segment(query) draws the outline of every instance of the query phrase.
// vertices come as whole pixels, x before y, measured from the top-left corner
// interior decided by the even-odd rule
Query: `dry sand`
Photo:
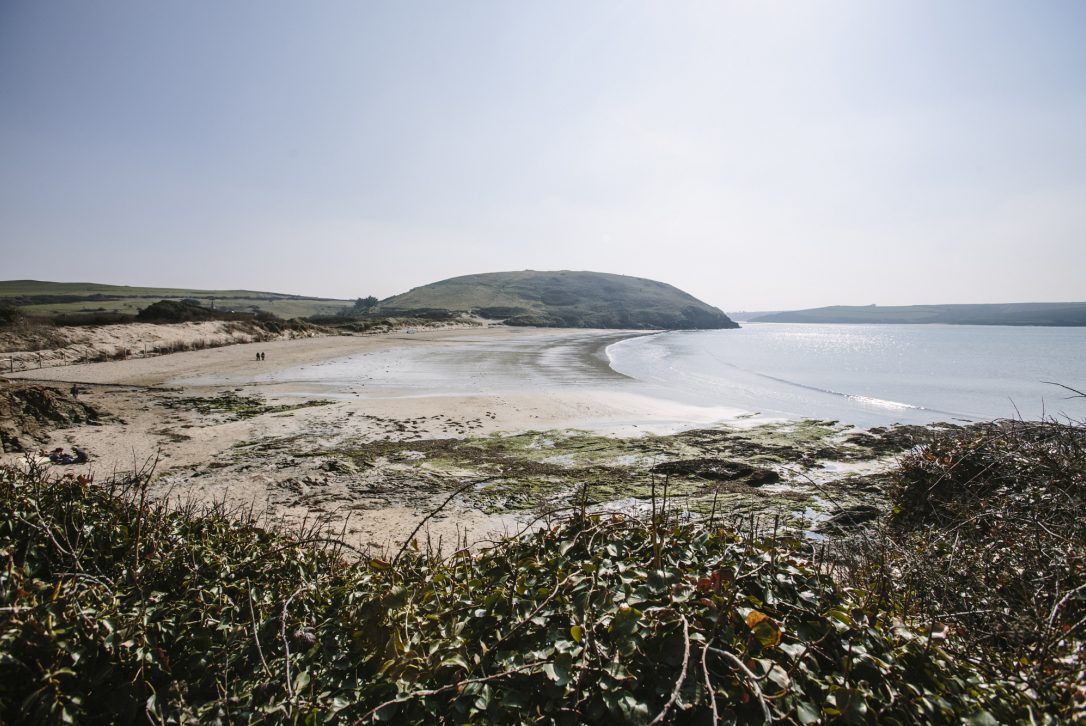
[[[56,431],[48,447],[79,445],[91,452],[92,464],[63,470],[92,472],[98,478],[155,464],[154,490],[159,496],[253,508],[291,522],[322,515],[345,527],[351,542],[380,549],[403,540],[425,514],[444,498],[445,492],[428,491],[425,481],[416,481],[409,470],[328,471],[331,460],[318,452],[351,447],[352,442],[417,440],[486,435],[503,432],[574,428],[621,434],[705,424],[743,412],[685,406],[646,396],[617,382],[613,385],[541,388],[527,378],[523,389],[505,387],[499,392],[449,396],[438,390],[408,397],[375,397],[357,388],[329,403],[235,420],[227,413],[201,413],[176,403],[184,398],[217,396],[226,391],[263,397],[267,403],[293,405],[322,396],[302,384],[261,382],[275,373],[344,356],[378,352],[388,355],[411,346],[412,356],[443,345],[546,344],[557,336],[598,336],[602,343],[615,338],[615,330],[597,333],[491,328],[480,330],[444,330],[374,336],[339,336],[245,344],[147,358],[58,367],[13,374],[7,377],[81,384],[83,399],[117,417],[108,423]],[[430,525],[431,538],[476,540],[490,532],[517,527],[515,520],[456,507]],[[206,385],[177,385],[178,381],[212,381]],[[19,457],[7,454],[8,464]]]

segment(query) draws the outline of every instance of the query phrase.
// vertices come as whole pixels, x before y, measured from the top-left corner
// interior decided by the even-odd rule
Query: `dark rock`
[[[10,384],[0,387],[0,447],[5,452],[23,452],[33,449],[36,443],[44,443],[52,430],[95,421],[106,416],[95,408],[71,396],[68,391],[35,384]]]
[[[358,474],[358,468],[352,462],[335,459],[329,459],[321,464],[319,468],[323,471],[342,474]]]
[[[658,474],[696,477],[716,481],[743,482],[750,486],[759,486],[779,481],[780,477],[775,470],[730,460],[707,458],[698,458],[665,462],[657,465],[651,470]]]
[[[879,515],[880,511],[877,507],[870,505],[856,505],[842,509],[820,524],[820,528],[841,528],[855,526],[876,519]]]

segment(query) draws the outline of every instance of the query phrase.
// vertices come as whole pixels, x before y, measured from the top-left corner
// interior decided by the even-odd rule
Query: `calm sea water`
[[[860,426],[1009,417],[1037,418],[1047,414],[1086,420],[1086,400],[1045,381],[1061,383],[1086,392],[1086,328],[916,325],[834,325],[746,323],[740,330],[673,332],[622,341],[607,347],[611,367],[668,397],[690,403],[738,407],[770,416],[834,419]]]
[[[1086,398],[1071,398],[1072,394],[1046,380],[1086,391],[1086,328],[908,325],[831,325],[747,323],[739,330],[673,332],[626,338],[629,333],[568,330],[530,332],[507,338],[472,332],[433,342],[405,334],[390,347],[240,379],[228,376],[185,380],[177,384],[285,385],[291,394],[341,398],[375,398],[446,395],[481,395],[587,387],[636,393],[702,407],[739,410],[772,418],[832,419],[862,427],[940,421],[972,421],[1017,416],[1033,419],[1046,415],[1086,420]]]

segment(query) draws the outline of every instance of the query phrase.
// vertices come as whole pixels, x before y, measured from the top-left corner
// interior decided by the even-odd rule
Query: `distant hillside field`
[[[530,271],[486,273],[453,278],[423,286],[381,301],[372,313],[384,315],[408,315],[440,310],[475,314],[485,318],[504,320],[509,325],[642,329],[709,329],[739,327],[720,310],[668,284],[646,279],[605,273],[570,271]]]
[[[174,288],[133,287],[80,282],[68,283],[28,280],[0,281],[0,303],[17,307],[26,314],[44,317],[71,314],[103,312],[133,314],[152,303],[163,299],[172,300],[192,299],[209,308],[213,300],[215,309],[227,312],[268,312],[283,318],[307,317],[317,315],[331,315],[351,307],[352,301],[243,290],[205,290]]]
[[[753,322],[797,323],[894,324],[919,324],[928,323],[951,324],[1051,326],[1086,326],[1086,303],[1013,303],[1009,304],[967,304],[892,306],[834,306],[769,314],[751,318]]]
[[[733,320],[739,323],[755,320],[761,317],[777,313],[778,311],[729,311],[725,313]]]

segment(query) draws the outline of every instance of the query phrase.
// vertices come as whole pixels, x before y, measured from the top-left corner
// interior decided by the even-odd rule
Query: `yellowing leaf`
[[[754,635],[764,647],[770,647],[775,646],[780,642],[781,636],[781,632],[779,627],[771,617],[757,610],[753,610],[746,616],[746,624],[750,628]]]
[[[765,620],[769,619],[769,616],[757,610],[751,610],[745,618],[747,626],[753,630],[757,624]]]

